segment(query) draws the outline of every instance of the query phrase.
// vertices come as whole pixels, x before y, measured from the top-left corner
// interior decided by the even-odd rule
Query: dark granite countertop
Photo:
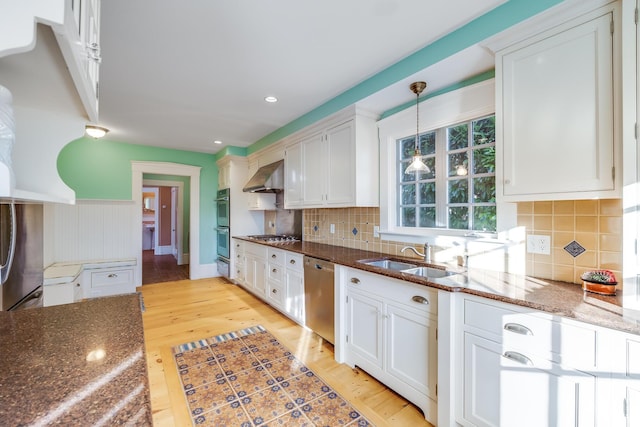
[[[78,303],[0,313],[0,426],[21,425],[40,426],[53,425],[76,426],[101,425],[152,425],[140,299],[138,294],[89,299]]]
[[[640,310],[624,308],[622,296],[605,296],[584,292],[580,285],[569,283],[472,268],[467,272],[462,269],[440,265],[441,268],[458,271],[460,274],[439,279],[429,279],[414,275],[371,266],[358,262],[358,260],[369,259],[389,258],[409,261],[415,264],[422,264],[420,259],[402,257],[381,253],[310,242],[265,243],[240,236],[233,236],[248,242],[256,243],[291,251],[322,259],[342,265],[372,272],[426,286],[452,292],[463,292],[526,307],[604,327],[640,335]]]

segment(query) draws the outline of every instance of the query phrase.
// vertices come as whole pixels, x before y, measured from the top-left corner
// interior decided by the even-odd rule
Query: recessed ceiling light
[[[274,103],[278,101],[278,99],[276,97],[272,96],[268,96],[264,98],[265,101],[269,103]]]
[[[216,140],[215,139],[214,144],[222,144],[222,141],[218,140]]]

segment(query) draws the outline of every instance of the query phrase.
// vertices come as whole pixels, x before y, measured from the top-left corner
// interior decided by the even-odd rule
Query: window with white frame
[[[419,135],[419,145],[423,161],[429,168],[429,172],[404,173],[414,154],[415,135],[398,139],[396,150],[396,188],[397,206],[396,219],[398,227],[435,228],[489,232],[496,232],[495,132],[495,116],[491,115],[458,123]]]

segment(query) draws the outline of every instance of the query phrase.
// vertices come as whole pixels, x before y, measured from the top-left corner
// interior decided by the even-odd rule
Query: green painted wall
[[[83,137],[71,142],[63,148],[58,157],[57,164],[59,174],[63,181],[76,192],[76,199],[132,200],[131,188],[132,182],[131,161],[145,161],[168,162],[201,167],[200,182],[200,264],[214,263],[217,255],[215,248],[215,194],[217,190],[218,169],[213,155],[186,151],[115,142],[102,139],[98,140]],[[184,227],[185,236],[188,240],[188,228]]]
[[[183,205],[183,251],[189,251],[189,243],[188,234],[190,223],[190,177],[171,175],[143,174],[143,180],[172,181],[182,182],[184,186],[182,195]]]

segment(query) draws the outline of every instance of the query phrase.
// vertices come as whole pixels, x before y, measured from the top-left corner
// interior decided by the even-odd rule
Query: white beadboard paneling
[[[134,249],[133,232],[134,204],[130,201],[80,201],[75,205],[55,205],[53,212],[54,235],[55,239],[53,244],[55,262],[62,262],[137,257]]]

